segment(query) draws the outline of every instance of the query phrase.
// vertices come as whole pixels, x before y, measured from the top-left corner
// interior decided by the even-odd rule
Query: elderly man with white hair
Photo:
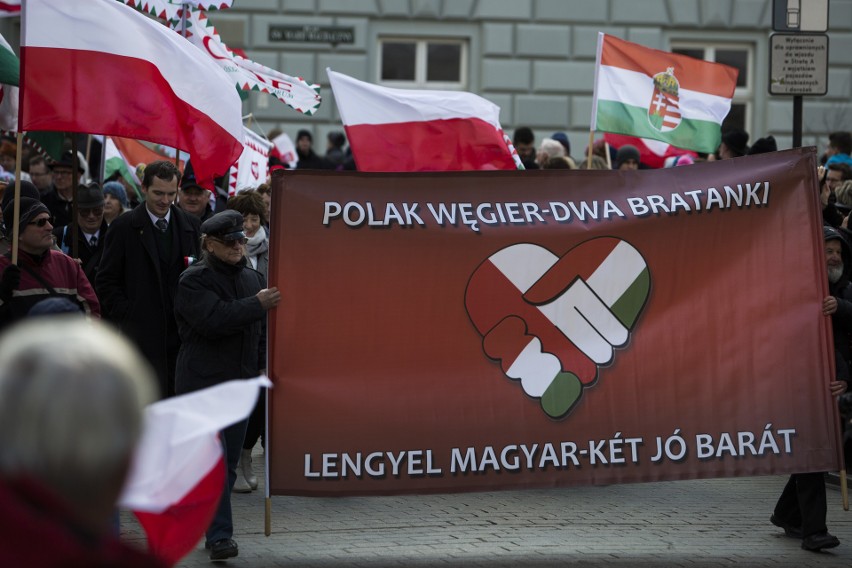
[[[111,522],[142,427],[143,408],[156,398],[156,385],[151,368],[127,341],[98,321],[67,315],[34,318],[17,325],[0,339],[0,541],[5,566],[98,566],[153,567],[164,566],[158,559],[120,543],[111,533]]]

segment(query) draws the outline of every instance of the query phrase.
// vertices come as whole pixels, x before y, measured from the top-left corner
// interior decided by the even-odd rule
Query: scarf
[[[265,229],[262,225],[255,234],[255,235],[249,238],[246,247],[246,255],[249,257],[256,257],[262,254],[268,250],[268,243],[267,234]]]

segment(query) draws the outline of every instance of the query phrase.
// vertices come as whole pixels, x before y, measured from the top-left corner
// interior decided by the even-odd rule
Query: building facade
[[[235,0],[233,8],[208,15],[228,46],[244,49],[250,58],[288,74],[301,76],[322,86],[323,103],[317,115],[305,117],[266,95],[253,93],[246,105],[262,129],[281,128],[293,137],[300,128],[312,131],[321,154],[326,132],[342,128],[328,81],[326,67],[372,83],[401,87],[468,90],[501,106],[501,123],[509,135],[518,126],[531,126],[538,140],[558,130],[567,132],[575,155],[581,155],[589,137],[597,37],[599,30],[656,49],[680,52],[737,67],[740,73],[732,110],[724,127],[739,126],[751,133],[750,142],[772,133],[782,149],[792,145],[793,97],[769,95],[769,50],[773,11],[773,0]],[[852,0],[829,1],[829,62],[827,95],[804,97],[803,143],[824,149],[828,131],[852,129]]]
[[[400,87],[467,90],[481,95],[501,107],[501,124],[509,135],[518,126],[531,126],[538,140],[557,131],[566,131],[576,157],[588,143],[594,81],[597,34],[602,31],[655,49],[675,51],[737,67],[740,73],[731,113],[723,128],[738,126],[750,132],[750,142],[771,133],[782,149],[792,146],[793,97],[769,95],[770,40],[774,4],[792,4],[786,0],[235,0],[231,9],[209,12],[209,18],[227,45],[245,51],[249,58],[280,71],[322,85],[323,104],[314,116],[304,116],[266,94],[252,93],[244,103],[245,114],[252,113],[254,128],[265,133],[279,127],[294,138],[299,129],[312,131],[318,153],[323,154],[326,133],[343,130],[325,69],[329,68],[368,82]],[[803,145],[816,145],[823,151],[830,131],[852,129],[852,0],[829,0],[828,88],[825,96],[804,96]],[[19,43],[20,25],[18,17],[0,21],[0,30],[14,47]],[[827,0],[796,0],[791,3],[806,10],[809,3]]]

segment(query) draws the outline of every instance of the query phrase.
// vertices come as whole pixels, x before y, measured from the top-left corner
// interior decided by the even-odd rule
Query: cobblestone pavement
[[[852,513],[841,509],[839,488],[828,485],[828,529],[841,540],[841,547],[820,553],[807,552],[767,521],[786,480],[783,476],[685,481],[561,489],[412,496],[331,498],[272,497],[272,535],[264,537],[264,499],[262,491],[233,495],[235,538],[240,547],[240,556],[226,563],[210,564],[201,542],[178,566],[182,568],[214,565],[240,567],[389,567],[393,566],[526,567],[677,567],[702,568],[734,566],[759,567],[852,567]],[[144,547],[144,534],[130,514],[122,514],[122,538]],[[256,471],[263,457],[255,450]]]

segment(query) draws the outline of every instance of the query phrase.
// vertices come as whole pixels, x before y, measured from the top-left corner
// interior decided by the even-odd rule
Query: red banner
[[[820,311],[827,289],[814,151],[801,149],[686,167],[638,172],[558,171],[378,174],[295,171],[278,173],[274,179],[270,283],[282,289],[283,301],[270,318],[271,429],[271,493],[299,495],[435,492],[616,483],[832,470],[839,464],[838,421],[827,386],[834,369],[829,320]]]

